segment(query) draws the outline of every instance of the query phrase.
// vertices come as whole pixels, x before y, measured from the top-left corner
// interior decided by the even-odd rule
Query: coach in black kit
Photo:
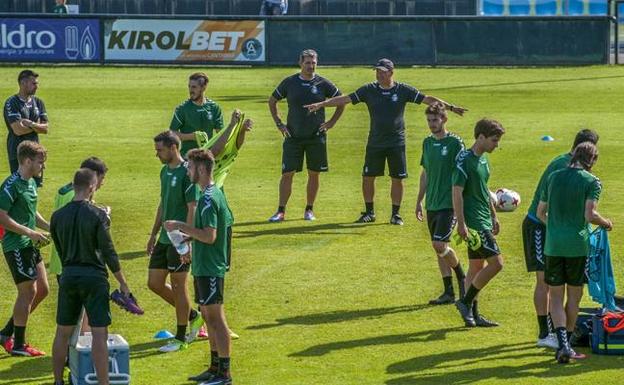
[[[38,74],[31,70],[24,70],[19,73],[18,78],[19,89],[18,93],[8,98],[5,102],[3,113],[8,132],[7,139],[7,151],[10,169],[11,174],[18,170],[17,146],[24,141],[30,141],[39,142],[38,134],[47,134],[49,129],[48,124],[48,118],[44,102],[39,98],[34,96],[38,88]],[[39,188],[42,184],[43,176],[38,176],[34,178]]]
[[[55,385],[63,385],[63,373],[67,352],[68,341],[79,319],[82,308],[86,311],[92,331],[92,354],[99,384],[108,384],[108,353],[107,344],[108,332],[107,328],[111,322],[107,266],[120,284],[120,290],[128,296],[129,290],[121,270],[119,260],[109,233],[110,220],[106,212],[92,204],[91,199],[97,187],[97,177],[95,171],[81,167],[76,173],[73,182],[75,193],[74,200],[52,214],[50,230],[63,267],[58,294],[57,321],[57,330],[53,347],[53,358]]]
[[[319,102],[342,94],[331,81],[315,73],[318,57],[314,50],[308,49],[301,52],[299,60],[301,71],[284,79],[273,92],[268,102],[270,111],[277,127],[285,138],[283,144],[282,167],[282,176],[280,181],[278,210],[268,221],[273,222],[280,222],[284,220],[285,214],[285,208],[291,194],[294,173],[302,171],[303,167],[304,153],[308,172],[307,195],[307,203],[304,213],[304,220],[314,220],[313,206],[319,187],[320,172],[328,172],[328,163],[326,137],[326,132],[333,127],[342,114],[344,107],[340,105],[329,120],[325,121],[325,112],[322,108],[311,114],[303,105]],[[286,99],[288,104],[287,124],[284,124],[278,114],[277,102],[282,99]]]
[[[403,194],[403,179],[407,177],[407,165],[405,151],[405,131],[404,112],[406,103],[427,104],[442,103],[446,109],[462,116],[466,109],[452,105],[432,96],[427,96],[408,84],[393,81],[394,65],[392,61],[384,58],[379,60],[375,66],[377,81],[363,86],[349,95],[336,97],[306,106],[311,113],[325,107],[343,106],[349,103],[356,104],[362,102],[367,105],[370,118],[370,127],[363,171],[362,187],[365,204],[365,210],[358,219],[356,223],[367,223],[376,221],[374,209],[375,179],[378,175],[383,177],[386,161],[392,181],[391,189],[392,213],[389,223],[402,226],[403,222],[399,212]]]

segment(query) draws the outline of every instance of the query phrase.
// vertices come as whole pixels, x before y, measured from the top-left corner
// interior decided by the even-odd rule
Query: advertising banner
[[[136,19],[117,19],[105,21],[104,41],[105,47],[105,60],[110,61],[173,62],[187,63],[226,62],[265,62],[265,30],[264,21],[245,20],[241,21],[207,20],[158,20]]]
[[[100,40],[99,21],[95,19],[48,18],[0,18],[0,61],[73,62],[98,62],[100,58]]]

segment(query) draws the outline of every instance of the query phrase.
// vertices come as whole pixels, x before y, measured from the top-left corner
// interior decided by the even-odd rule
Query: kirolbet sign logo
[[[105,26],[105,59],[110,60],[202,62],[219,61],[225,62],[248,61],[264,61],[264,21],[212,21],[190,20],[135,20],[121,19],[107,22]]]

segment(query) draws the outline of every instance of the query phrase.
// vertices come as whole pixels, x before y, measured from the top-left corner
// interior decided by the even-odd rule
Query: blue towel
[[[586,274],[587,272],[589,293],[594,301],[599,303],[609,310],[616,311],[618,309],[615,303],[614,297],[616,290],[615,283],[610,254],[610,247],[607,232],[604,228],[599,227],[589,234],[589,239],[590,251],[588,256]]]

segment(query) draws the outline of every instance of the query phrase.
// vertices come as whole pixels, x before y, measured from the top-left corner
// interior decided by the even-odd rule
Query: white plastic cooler
[[[96,376],[91,354],[92,338],[90,333],[85,333],[85,335],[79,336],[75,345],[71,343],[69,355],[70,376],[71,384],[76,385],[97,385],[98,381]],[[127,385],[130,383],[129,362],[129,346],[127,342],[121,335],[115,334],[108,334],[109,369],[110,385]]]

